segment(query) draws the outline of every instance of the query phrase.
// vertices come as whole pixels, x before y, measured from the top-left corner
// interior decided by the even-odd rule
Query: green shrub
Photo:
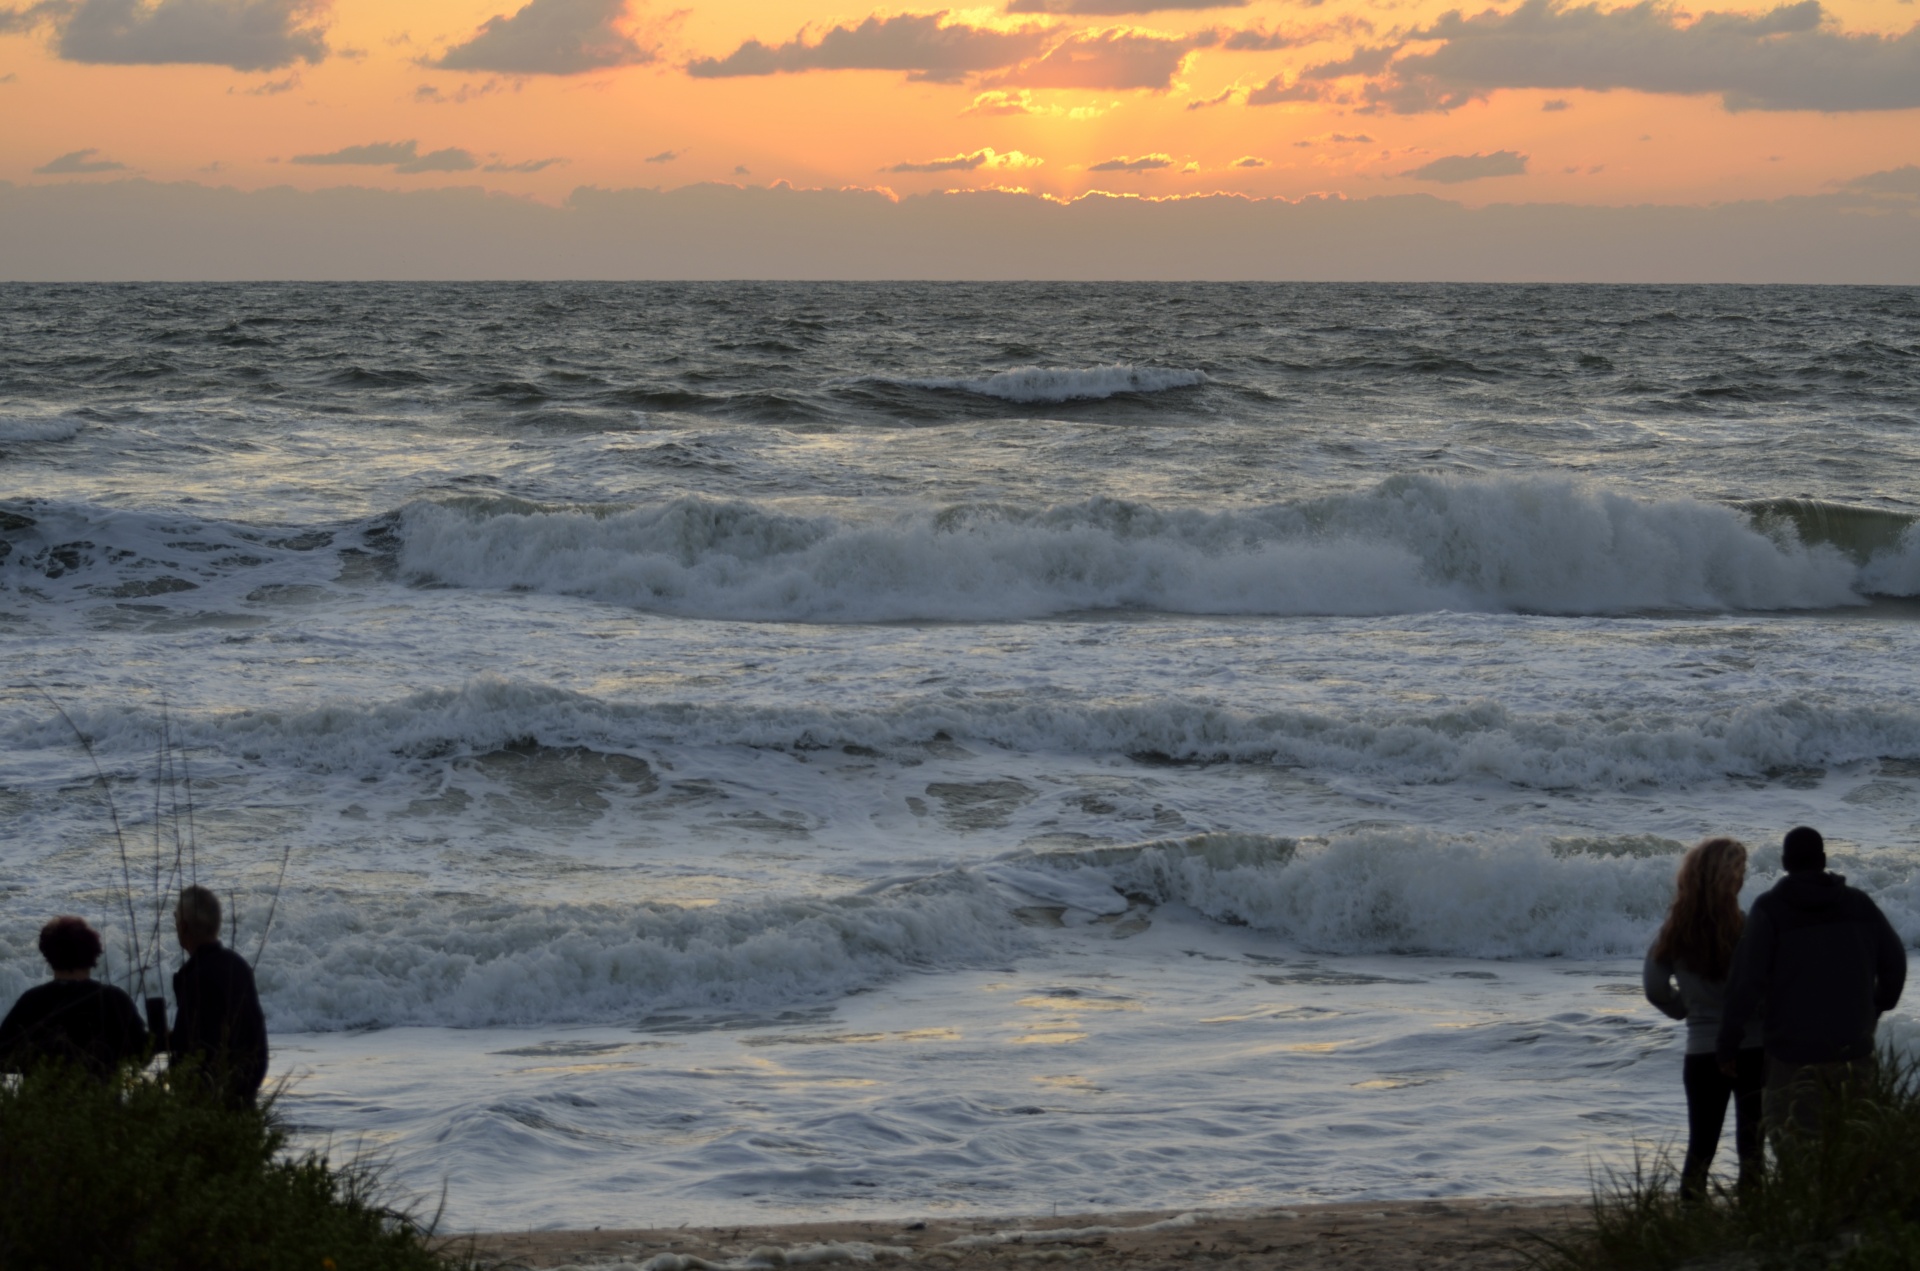
[[[1831,1099],[1817,1135],[1794,1135],[1772,1144],[1768,1168],[1760,1184],[1745,1193],[1717,1186],[1706,1200],[1692,1204],[1680,1198],[1677,1172],[1669,1155],[1639,1156],[1629,1170],[1610,1173],[1595,1186],[1591,1225],[1565,1239],[1550,1241],[1536,1263],[1545,1271],[1664,1271],[1685,1266],[1697,1271],[1766,1271],[1773,1268],[1835,1268],[1839,1271],[1912,1271],[1920,1266],[1920,1074],[1911,1060],[1884,1053],[1872,1078]]]
[[[0,1270],[151,1268],[187,1271],[443,1271],[451,1262],[433,1246],[430,1228],[382,1200],[376,1171],[364,1160],[337,1166],[319,1153],[288,1157],[285,1132],[272,1108],[235,1110],[210,1097],[199,1082],[128,1072],[109,1085],[68,1069],[51,1069],[0,1086]]]

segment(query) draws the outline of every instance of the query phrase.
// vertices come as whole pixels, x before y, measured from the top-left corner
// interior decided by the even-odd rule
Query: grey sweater
[[[1707,980],[1687,969],[1684,962],[1660,962],[1649,952],[1643,966],[1643,988],[1648,1001],[1668,1016],[1687,1023],[1686,1054],[1714,1053],[1723,1015],[1727,982]],[[1757,1012],[1743,1030],[1741,1045],[1743,1049],[1761,1046],[1761,1021]]]

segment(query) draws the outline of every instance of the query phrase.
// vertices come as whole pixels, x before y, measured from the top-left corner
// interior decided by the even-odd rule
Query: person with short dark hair
[[[1787,832],[1782,848],[1786,877],[1753,902],[1735,957],[1715,1052],[1723,1070],[1731,1073],[1746,1023],[1764,1005],[1763,1044],[1767,1060],[1764,1116],[1771,1131],[1818,1131],[1823,1097],[1863,1078],[1873,1066],[1877,1020],[1900,1000],[1907,971],[1907,950],[1878,906],[1865,894],[1826,869],[1825,841],[1818,831],[1802,825]]]
[[[224,947],[220,941],[221,906],[215,893],[197,885],[182,889],[175,912],[176,935],[189,960],[173,977],[177,1011],[169,1046],[171,1064],[195,1066],[216,1092],[235,1106],[253,1104],[268,1066],[267,1036],[252,969],[241,955]]]
[[[43,926],[37,943],[53,974],[52,981],[25,991],[0,1024],[0,1071],[22,1073],[50,1062],[76,1065],[102,1080],[110,1078],[124,1062],[144,1062],[149,1053],[147,1031],[130,997],[118,987],[92,980],[91,974],[103,947],[98,933],[80,917],[60,915]]]

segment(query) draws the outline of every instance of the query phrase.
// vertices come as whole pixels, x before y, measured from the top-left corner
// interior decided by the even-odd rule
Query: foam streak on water
[[[1637,959],[1665,907],[1676,854],[1710,832],[1756,845],[1748,899],[1771,880],[1784,827],[1812,822],[1909,942],[1920,942],[1919,295],[1900,289],[876,286],[591,286],[7,288],[0,314],[0,729],[0,997],[35,982],[38,922],[72,910],[103,926],[116,979],[132,961],[119,863],[101,787],[45,688],[91,741],[133,846],[143,941],[190,769],[199,876],[236,897],[242,950],[258,944],[283,847],[292,862],[259,976],[295,1118],[316,1136],[367,1136],[458,1225],[651,1223],[784,1216],[1185,1206],[1586,1187],[1588,1171],[1680,1126],[1677,1036],[1634,996]]]

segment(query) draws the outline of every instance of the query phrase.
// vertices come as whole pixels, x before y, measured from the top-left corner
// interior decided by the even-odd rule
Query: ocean
[[[1683,1133],[1679,1029],[1640,1000],[1638,970],[1686,844],[1730,832],[1756,849],[1747,898],[1771,883],[1784,829],[1810,822],[1910,942],[1920,935],[1920,299],[1916,288],[715,283],[0,287],[0,998],[44,978],[33,936],[54,912],[83,913],[108,936],[108,975],[153,989],[179,961],[154,904],[184,873],[226,894],[263,992],[286,1111],[304,1144],[373,1152],[457,1229],[1223,1206],[1418,1196],[1567,1194]],[[1904,1009],[1882,1031],[1920,1036]]]

